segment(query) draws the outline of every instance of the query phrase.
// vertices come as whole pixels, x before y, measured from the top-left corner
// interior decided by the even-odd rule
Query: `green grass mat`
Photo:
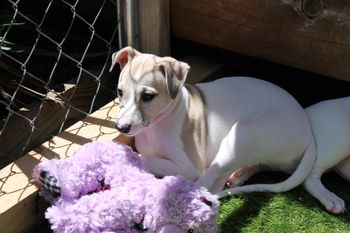
[[[262,233],[269,233],[274,232],[279,233],[286,232],[290,233],[301,232],[329,233],[336,232],[350,232],[350,214],[347,212],[343,214],[339,215],[332,214],[326,211],[321,204],[301,187],[299,187],[291,191],[284,193],[275,194],[269,193],[257,193],[243,194],[222,200],[218,216],[218,222],[223,233],[240,232],[253,233],[257,232]],[[348,208],[350,202],[350,184],[346,181],[334,173],[329,173],[324,176],[324,184],[332,191],[345,200]],[[256,174],[249,183],[272,182],[277,182],[286,178],[286,174],[276,173],[266,173]]]

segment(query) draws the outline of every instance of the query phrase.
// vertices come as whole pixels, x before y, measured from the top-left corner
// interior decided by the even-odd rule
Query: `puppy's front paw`
[[[345,212],[346,210],[345,206],[345,202],[340,198],[338,196],[331,192],[326,192],[324,193],[323,193],[320,199],[320,202],[324,205],[327,210],[335,214],[340,214]]]

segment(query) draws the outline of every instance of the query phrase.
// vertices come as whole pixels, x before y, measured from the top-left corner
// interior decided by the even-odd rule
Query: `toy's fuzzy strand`
[[[186,232],[192,228],[195,232],[210,233],[217,232],[216,219],[217,209],[219,204],[217,199],[204,189],[196,186],[193,182],[181,177],[170,176],[159,179],[149,173],[136,153],[131,150],[128,146],[111,141],[97,141],[83,145],[73,156],[63,160],[56,159],[43,162],[36,166],[34,173],[45,171],[56,178],[61,191],[59,198],[53,198],[49,193],[42,190],[44,197],[53,204],[44,214],[51,224],[53,230],[58,233],[73,232],[92,232],[96,233],[103,232],[140,232],[145,229],[149,232],[157,232],[161,225],[168,224],[174,224]],[[105,185],[110,185],[110,190],[99,190],[102,179]]]

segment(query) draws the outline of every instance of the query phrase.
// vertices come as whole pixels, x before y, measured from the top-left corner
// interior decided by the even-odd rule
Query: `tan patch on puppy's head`
[[[117,116],[116,125],[131,125],[129,135],[135,135],[140,132],[165,111],[175,98],[185,82],[189,68],[188,64],[176,60],[170,57],[160,57],[150,54],[143,54],[128,46],[117,53],[113,57],[112,67],[118,62],[122,69],[120,75],[118,85],[118,95],[120,99],[120,110]]]

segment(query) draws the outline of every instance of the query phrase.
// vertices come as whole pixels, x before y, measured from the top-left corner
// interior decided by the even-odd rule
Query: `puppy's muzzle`
[[[129,124],[122,124],[116,123],[115,126],[117,130],[121,133],[125,134],[129,133],[130,129],[131,129],[131,125]]]

